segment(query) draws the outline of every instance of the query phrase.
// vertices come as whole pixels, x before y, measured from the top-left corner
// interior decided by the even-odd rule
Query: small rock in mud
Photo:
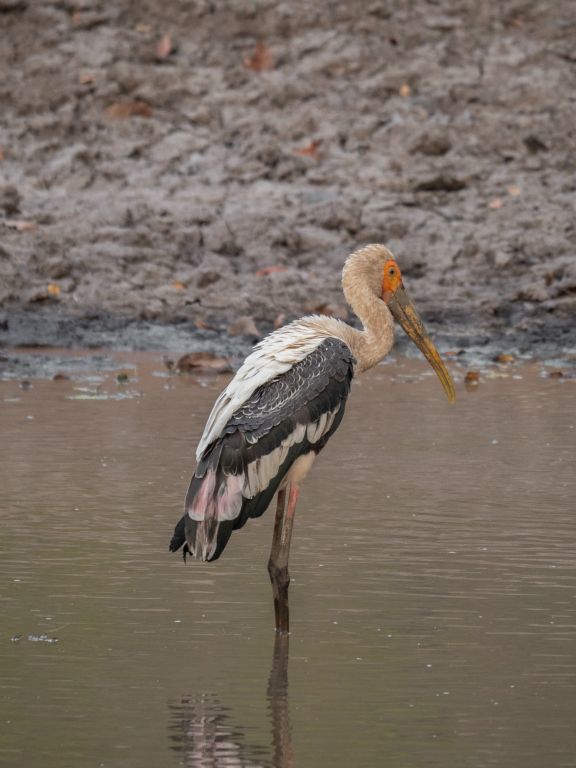
[[[28,7],[28,3],[24,0],[0,0],[0,14],[7,14],[13,12],[19,12],[24,11]]]
[[[139,100],[133,101],[124,101],[116,102],[106,108],[105,113],[108,118],[112,120],[126,120],[133,117],[148,118],[152,117],[153,113],[152,107],[146,102]]]
[[[446,192],[455,192],[463,190],[468,186],[468,182],[463,179],[448,175],[438,175],[425,180],[419,183],[414,187],[415,191]]]
[[[0,190],[0,208],[2,208],[7,216],[14,216],[20,213],[21,196],[18,190],[15,186],[9,185],[1,189]]]
[[[8,228],[12,229],[20,233],[32,232],[36,231],[38,225],[35,221],[19,219],[4,219],[4,225]]]
[[[540,139],[534,135],[529,135],[522,139],[527,149],[531,154],[535,154],[539,152],[548,151],[547,145]]]
[[[257,339],[261,338],[261,334],[257,327],[253,317],[249,316],[242,316],[229,325],[227,331],[230,336],[235,336],[242,335],[251,337]]]
[[[171,55],[175,53],[176,47],[173,42],[171,36],[168,34],[164,34],[157,43],[155,51],[155,55],[158,60],[165,60]]]
[[[466,390],[470,392],[474,391],[478,388],[480,381],[480,375],[478,371],[470,370],[466,372],[464,379],[464,383]]]
[[[413,151],[432,157],[445,155],[450,150],[452,146],[450,139],[443,133],[434,133],[430,134],[426,133],[417,140],[413,146]]]
[[[186,354],[179,358],[176,364],[176,369],[181,373],[188,373],[209,372],[221,374],[222,373],[230,373],[233,369],[230,362],[227,358],[215,355],[209,352],[196,352]]]
[[[319,314],[346,320],[349,316],[349,312],[345,306],[325,302],[312,306],[309,310],[314,314]]]

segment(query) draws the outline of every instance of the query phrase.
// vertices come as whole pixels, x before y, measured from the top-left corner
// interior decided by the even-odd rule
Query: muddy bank
[[[306,4],[233,1],[100,2],[96,0],[0,0],[0,50],[2,122],[0,145],[0,341],[6,344],[157,346],[179,340],[247,348],[255,335],[306,311],[323,311],[346,317],[338,276],[346,254],[360,243],[386,242],[398,257],[417,305],[447,347],[516,348],[545,355],[575,353],[576,269],[574,207],[576,161],[573,148],[576,9],[571,0],[492,3],[450,0]]]

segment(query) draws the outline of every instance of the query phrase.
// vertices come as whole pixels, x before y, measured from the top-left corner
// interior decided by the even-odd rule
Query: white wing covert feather
[[[196,452],[196,457],[199,462],[207,447],[219,437],[231,417],[252,395],[258,388],[285,372],[312,352],[328,337],[344,338],[347,326],[339,320],[322,316],[312,316],[291,323],[275,331],[258,343],[239,369],[234,377],[217,399],[208,418]]]

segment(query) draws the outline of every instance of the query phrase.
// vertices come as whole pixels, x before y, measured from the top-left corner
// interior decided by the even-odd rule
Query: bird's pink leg
[[[280,633],[289,633],[289,615],[288,592],[290,581],[288,562],[293,523],[296,505],[299,493],[299,487],[295,484],[289,484],[288,489],[279,491],[278,496],[272,546],[268,566],[274,597],[276,631]],[[288,493],[288,500],[286,505],[286,493]]]

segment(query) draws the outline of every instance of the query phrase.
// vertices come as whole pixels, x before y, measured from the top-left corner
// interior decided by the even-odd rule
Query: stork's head
[[[368,290],[372,297],[372,302],[383,302],[394,318],[402,327],[409,337],[422,352],[437,374],[449,400],[454,403],[456,397],[453,381],[435,345],[428,335],[420,318],[404,287],[401,272],[397,263],[389,250],[382,245],[369,245],[355,252],[346,262],[343,273],[343,284],[346,294]]]

